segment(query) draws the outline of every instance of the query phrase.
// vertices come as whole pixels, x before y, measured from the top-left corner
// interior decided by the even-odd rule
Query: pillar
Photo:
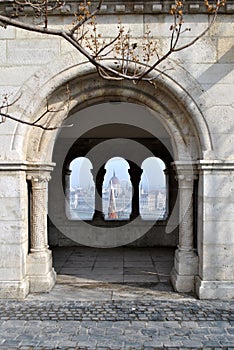
[[[228,160],[224,161],[216,160],[201,160],[198,165],[199,175],[198,200],[198,213],[199,217],[198,226],[198,241],[199,263],[199,273],[196,279],[196,293],[200,299],[233,299],[234,297],[234,198],[234,162]]]
[[[66,169],[65,172],[65,208],[66,216],[69,220],[71,218],[70,201],[70,178],[72,171],[70,169]]]
[[[2,162],[0,166],[0,205],[1,209],[0,214],[0,298],[21,299],[25,298],[29,292],[29,283],[27,275],[28,236],[28,195],[25,171],[22,170],[21,165]]]
[[[135,164],[130,163],[130,169],[128,170],[133,189],[132,204],[132,211],[130,217],[131,220],[133,220],[137,218],[140,214],[139,194],[139,186],[141,178],[142,173],[143,171],[140,167]]]
[[[27,179],[31,181],[31,190],[32,188],[31,197],[30,220],[30,249],[27,262],[27,267],[29,279],[29,284],[30,292],[47,292],[55,285],[56,275],[52,266],[52,252],[48,249],[47,216],[47,184],[50,178],[49,174],[40,174],[27,175]]]
[[[94,222],[96,220],[104,220],[104,217],[102,207],[102,187],[106,171],[103,165],[98,171],[94,170],[91,170],[92,173],[95,180],[95,212],[93,218]]]
[[[179,244],[175,254],[174,267],[171,274],[172,282],[174,289],[179,292],[189,292],[194,291],[195,276],[198,274],[198,257],[195,251],[193,243],[193,196],[194,178],[194,174],[184,173],[180,171],[180,172],[177,176],[179,192]]]

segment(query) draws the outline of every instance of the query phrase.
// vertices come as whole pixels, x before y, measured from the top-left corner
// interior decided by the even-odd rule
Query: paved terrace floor
[[[7,349],[110,349],[142,349],[146,350],[159,349],[234,349],[234,301],[199,301],[193,294],[180,294],[173,291],[168,278],[173,261],[173,250],[167,249],[139,249],[123,248],[112,250],[102,250],[76,247],[78,248],[60,248],[54,249],[54,263],[58,276],[58,282],[54,288],[49,294],[44,293],[29,295],[25,301],[0,301],[0,349]]]
[[[72,248],[57,248],[53,250],[54,254],[54,265],[58,275],[58,283],[111,283],[128,284],[133,283],[137,284],[142,283],[162,284],[170,290],[170,274],[173,264],[174,250],[166,248],[132,248],[124,247],[109,249],[100,249],[84,247],[74,247]]]

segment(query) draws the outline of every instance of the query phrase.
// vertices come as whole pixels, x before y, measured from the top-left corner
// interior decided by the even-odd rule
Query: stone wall
[[[119,94],[126,89],[123,99],[142,103],[155,110],[167,128],[172,142],[175,163],[177,167],[187,160],[183,150],[187,148],[192,156],[194,174],[198,179],[198,223],[197,227],[198,259],[198,272],[196,268],[186,269],[186,265],[196,265],[195,258],[191,254],[191,245],[188,249],[181,238],[185,228],[179,228],[179,244],[187,249],[186,254],[178,251],[173,278],[175,289],[183,291],[192,287],[196,275],[196,290],[199,298],[234,298],[234,241],[233,224],[234,198],[233,194],[234,172],[234,125],[233,118],[234,104],[233,83],[234,37],[233,3],[230,2],[208,34],[192,47],[173,55],[166,65],[169,69],[165,78],[159,77],[154,94],[149,91],[150,87],[142,85],[143,98],[139,97],[140,86],[129,88],[128,83],[122,83],[119,90],[110,83],[99,83],[97,77],[89,82],[98,85],[100,90],[99,96],[93,97],[94,91],[81,101],[77,90],[72,103],[79,100],[80,108],[86,108],[93,98],[94,103],[101,101],[101,95],[105,96],[105,87]],[[38,271],[31,262],[27,264],[29,243],[28,192],[25,175],[34,170],[42,172],[47,163],[51,163],[56,133],[48,134],[20,125],[13,121],[8,120],[0,126],[0,197],[1,201],[0,260],[0,297],[24,297],[31,290],[48,290],[52,285],[53,277],[50,269],[49,256],[45,253],[36,256],[48,266]],[[51,96],[54,100],[60,98],[63,85],[70,81],[80,85],[80,92],[87,82],[88,75],[94,72],[89,65],[80,65],[85,60],[65,42],[57,38],[40,34],[30,33],[17,29],[0,27],[0,94],[9,94],[11,100],[18,97],[10,112],[28,120],[34,118],[45,106],[45,96]],[[150,6],[143,16],[141,6],[133,13],[124,14],[123,8],[118,12],[113,7],[113,15],[104,14],[100,15],[100,30],[103,36],[112,36],[116,31],[116,22],[120,12],[125,26],[131,23],[133,36],[140,46],[142,37],[148,25],[154,37],[158,38],[158,47],[162,49],[169,45],[169,41],[171,18],[158,7],[154,7],[155,12],[150,14]],[[186,32],[184,38],[192,38],[203,30],[207,25],[209,18],[197,8],[197,2],[190,10],[185,22],[193,29]],[[166,106],[159,106],[162,101],[171,111],[171,115],[159,112]],[[51,18],[55,28],[61,17],[55,16]],[[64,25],[69,21],[69,15],[62,18]],[[61,122],[65,117],[58,113],[57,117]],[[40,278],[46,283],[35,285]]]

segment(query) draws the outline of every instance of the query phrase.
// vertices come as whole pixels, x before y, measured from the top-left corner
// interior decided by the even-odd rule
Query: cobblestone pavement
[[[234,349],[234,301],[199,301],[193,295],[175,293],[169,283],[169,275],[174,253],[170,250],[141,249],[133,252],[128,248],[108,251],[69,248],[54,250],[54,265],[58,274],[57,284],[49,294],[30,294],[25,301],[0,301],[0,349],[96,349],[146,350],[159,349],[224,349],[229,350]],[[152,283],[151,273],[155,276]],[[114,266],[118,260],[118,267]]]
[[[7,349],[144,349],[234,349],[234,301],[199,301],[189,297],[184,299],[168,300],[132,300],[92,301],[54,301],[28,300],[21,302],[10,301],[0,302],[0,349]]]

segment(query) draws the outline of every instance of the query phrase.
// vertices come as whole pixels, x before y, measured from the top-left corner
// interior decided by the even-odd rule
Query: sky
[[[142,164],[143,174],[141,179],[142,187],[146,190],[150,191],[159,188],[165,187],[165,177],[163,171],[165,168],[165,164],[158,158],[152,157],[145,160]],[[90,171],[92,169],[92,165],[90,161],[86,158],[81,157],[72,161],[70,166],[70,170],[72,170],[71,177],[71,186],[74,187],[78,186],[79,187],[86,188],[94,185],[92,175]],[[112,176],[113,176],[113,171],[120,181],[122,180],[126,180],[130,182],[130,178],[128,172],[129,166],[126,160],[122,158],[116,157],[108,161],[105,167],[106,173],[104,179],[104,187],[107,187]]]

